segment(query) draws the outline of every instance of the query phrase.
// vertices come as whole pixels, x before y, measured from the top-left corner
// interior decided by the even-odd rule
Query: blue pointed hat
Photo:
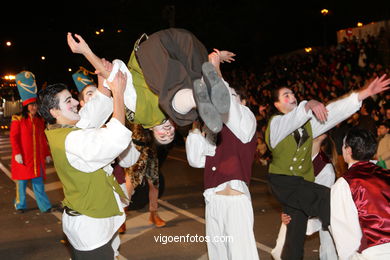
[[[15,76],[15,79],[20,97],[21,97],[23,106],[25,106],[31,103],[36,102],[37,96],[37,88],[34,74],[31,72],[27,71],[23,71],[21,72]]]
[[[92,85],[96,86],[95,82],[94,81],[90,75],[91,75],[95,74],[82,67],[80,67],[80,69],[72,75],[72,77],[79,92],[81,93],[82,90],[87,86]]]

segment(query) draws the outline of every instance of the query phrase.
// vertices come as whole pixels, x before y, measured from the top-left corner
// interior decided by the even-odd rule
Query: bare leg
[[[157,211],[158,207],[158,190],[153,184],[150,179],[149,181],[148,179],[149,191],[149,208],[150,214],[149,221],[155,225],[157,227],[161,227],[166,225],[165,221],[161,219],[158,215]]]

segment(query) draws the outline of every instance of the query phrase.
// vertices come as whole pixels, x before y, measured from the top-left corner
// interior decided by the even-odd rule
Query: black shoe
[[[206,125],[213,133],[217,133],[221,131],[222,127],[222,121],[221,117],[219,113],[211,102],[205,83],[202,80],[198,79],[194,81],[194,86],[193,91],[194,97],[197,107],[198,112],[200,116]]]
[[[230,104],[230,94],[226,86],[223,82],[221,78],[216,71],[214,66],[209,62],[205,62],[202,66],[202,71],[204,80],[207,86],[211,101],[217,110],[220,114],[224,114],[229,112]]]
[[[26,211],[24,209],[16,209],[16,214],[22,214]]]

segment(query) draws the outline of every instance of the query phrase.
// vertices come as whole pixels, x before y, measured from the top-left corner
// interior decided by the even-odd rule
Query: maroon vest
[[[354,164],[350,168],[343,176],[349,185],[353,199],[359,214],[359,221],[362,232],[362,237],[360,247],[358,253],[370,247],[390,242],[390,171],[382,168],[370,162],[363,161]]]
[[[249,186],[252,170],[252,165],[256,149],[256,144],[257,140],[255,134],[249,143],[244,144],[224,125],[217,137],[217,145],[215,155],[211,157],[207,155],[204,172],[204,187],[205,189],[217,187],[218,185],[231,180],[239,180],[243,181]]]
[[[319,152],[313,161],[314,175],[316,177],[329,162],[330,164],[330,161],[326,154],[321,150]]]

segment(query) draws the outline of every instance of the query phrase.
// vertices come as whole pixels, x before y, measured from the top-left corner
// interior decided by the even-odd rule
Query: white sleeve
[[[297,107],[287,114],[274,116],[270,124],[270,144],[272,148],[275,148],[279,142],[283,140],[286,137],[297,129],[304,125],[308,120],[312,118],[312,113],[309,109],[306,113],[305,106],[308,101],[302,101]]]
[[[83,129],[70,132],[65,139],[65,146],[66,156],[71,166],[83,172],[93,172],[110,164],[122,152],[129,146],[131,140],[132,132],[129,130],[116,119],[112,118],[106,125],[104,128],[92,129]]]
[[[112,113],[113,111],[113,102],[112,98],[102,94],[98,89],[93,95],[89,101],[79,110],[80,119],[76,125],[76,127],[83,129],[92,128],[99,128],[104,125],[104,124]]]
[[[133,143],[131,142],[129,146],[119,155],[119,165],[124,168],[128,168],[130,167],[138,161],[140,154],[140,153],[135,147]]]
[[[358,94],[359,93],[355,92],[344,98],[338,100],[331,103],[326,106],[328,113],[327,121],[323,123],[319,121],[313,116],[311,123],[313,134],[313,138],[315,138],[329,130],[341,122],[348,118],[353,114],[361,107],[362,101],[358,101]]]
[[[186,142],[186,150],[187,158],[189,165],[195,168],[205,168],[206,156],[214,156],[215,152],[216,146],[208,141],[202,134],[199,129],[195,129],[190,131],[187,137]]]
[[[349,259],[359,248],[362,235],[361,228],[359,222],[357,209],[353,200],[349,185],[342,176],[331,188],[331,228],[330,230],[333,236],[334,240],[340,260]]]
[[[247,107],[238,102],[236,93],[234,89],[230,88],[228,83],[224,81],[224,82],[228,89],[230,94],[230,108],[228,114],[221,116],[225,124],[241,142],[246,143],[250,142],[256,132],[256,128],[257,124],[256,119],[254,115],[251,110]]]
[[[335,172],[332,164],[330,163],[329,163],[325,165],[325,166],[321,171],[315,178],[315,183],[323,185],[330,188],[335,182]]]
[[[124,102],[126,107],[130,110],[134,112],[136,112],[136,105],[137,95],[135,89],[133,85],[132,76],[125,63],[119,59],[115,59],[113,62],[113,67],[111,72],[108,78],[103,83],[104,87],[109,88],[107,81],[112,82],[118,70],[126,74],[127,78],[126,87],[124,93]]]

